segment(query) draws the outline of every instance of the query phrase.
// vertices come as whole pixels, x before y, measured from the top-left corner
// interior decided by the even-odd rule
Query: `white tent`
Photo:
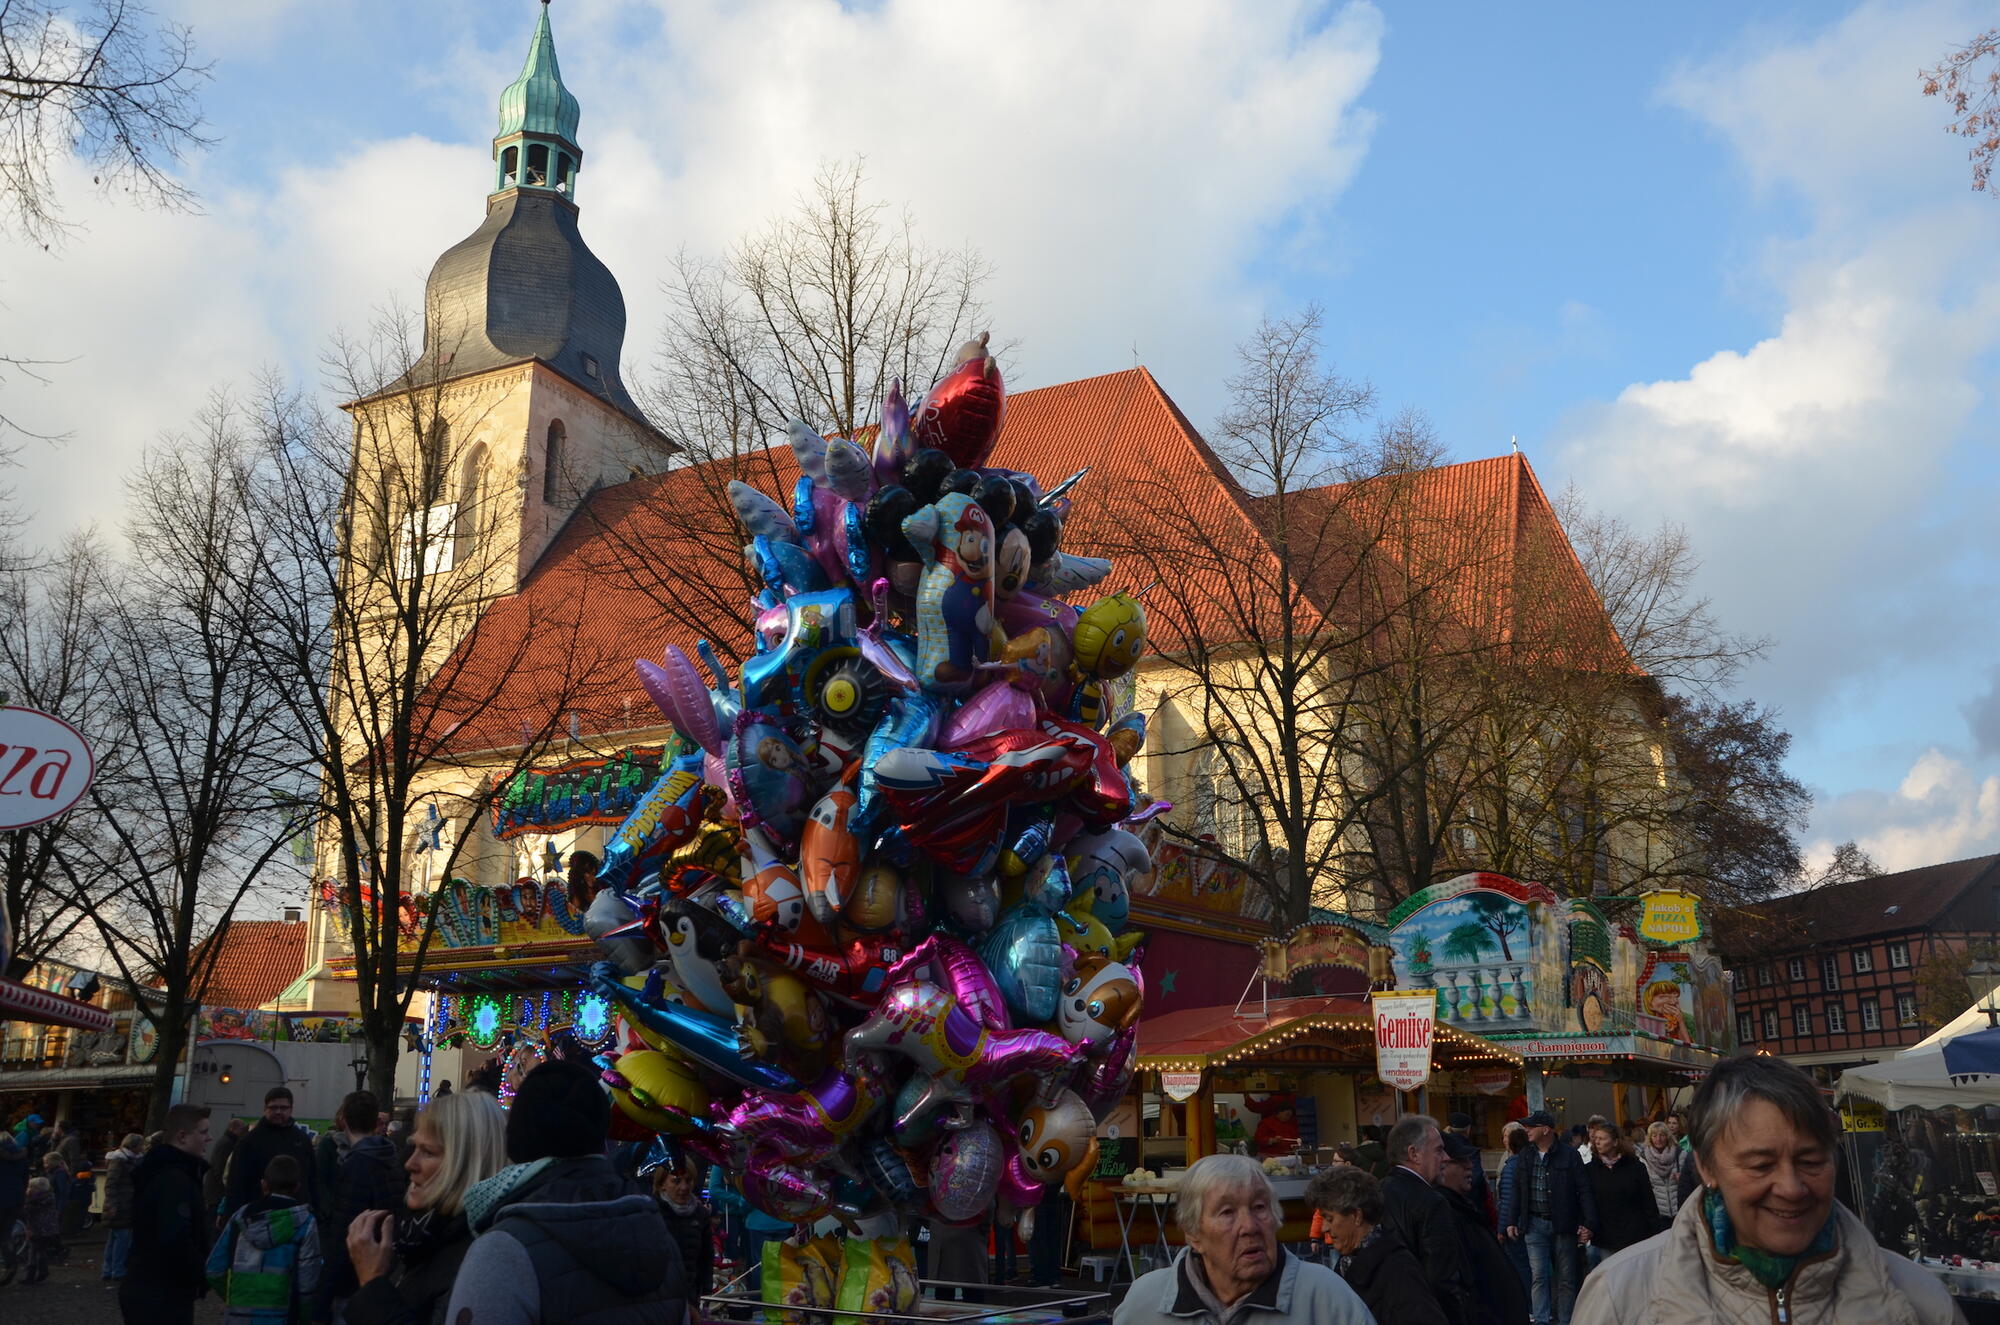
[[[1976,1008],[1965,1014],[1974,1021],[1961,1017],[1937,1035],[1882,1062],[1844,1071],[1835,1088],[1836,1101],[1854,1095],[1873,1100],[1892,1112],[1913,1106],[1927,1108],[1973,1108],[1989,1104],[2000,1105],[2000,1029],[1989,1026],[1987,1016]]]

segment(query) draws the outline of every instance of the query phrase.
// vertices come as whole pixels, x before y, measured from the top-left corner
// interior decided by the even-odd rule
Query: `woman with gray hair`
[[[1714,1067],[1694,1098],[1690,1136],[1703,1192],[1682,1205],[1670,1229],[1611,1257],[1585,1280],[1572,1325],[1756,1320],[1785,1325],[1940,1325],[1965,1319],[1943,1287],[1927,1270],[1877,1246],[1860,1220],[1833,1200],[1838,1126],[1812,1078],[1782,1059],[1744,1053]]]
[[[1337,1256],[1337,1271],[1379,1322],[1413,1325],[1450,1325],[1447,1317],[1428,1287],[1421,1265],[1393,1231],[1381,1225],[1384,1208],[1379,1181],[1359,1167],[1341,1167],[1322,1172],[1311,1180],[1306,1190],[1306,1202],[1319,1214],[1325,1240]]]
[[[1275,1322],[1313,1322],[1317,1325],[1372,1325],[1368,1309],[1342,1279],[1327,1268],[1298,1259],[1278,1246],[1277,1234],[1283,1215],[1268,1178],[1256,1161],[1237,1155],[1212,1155],[1190,1166],[1177,1193],[1177,1218],[1188,1246],[1171,1265],[1148,1273],[1135,1281],[1114,1316],[1115,1325],[1265,1325]]]

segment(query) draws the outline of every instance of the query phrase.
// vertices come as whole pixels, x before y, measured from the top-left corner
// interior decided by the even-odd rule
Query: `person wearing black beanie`
[[[543,1322],[589,1322],[593,1325],[676,1325],[685,1317],[688,1280],[679,1253],[654,1200],[618,1174],[606,1157],[611,1101],[595,1072],[581,1063],[555,1058],[526,1074],[511,1102],[505,1135],[510,1167],[468,1191],[464,1205],[474,1240],[461,1266],[444,1319],[488,1325],[539,1325]]]
[[[611,1100],[593,1070],[568,1060],[550,1060],[529,1071],[516,1092],[507,1114],[506,1145],[509,1160],[518,1164],[544,1159],[603,1155],[609,1135]]]

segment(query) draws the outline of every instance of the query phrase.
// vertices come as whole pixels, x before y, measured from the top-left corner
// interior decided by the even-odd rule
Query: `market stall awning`
[[[1196,1071],[1221,1065],[1269,1063],[1298,1052],[1322,1048],[1343,1050],[1372,1066],[1374,1026],[1371,1004],[1367,998],[1320,996],[1248,1001],[1241,1005],[1188,1009],[1143,1019],[1140,1024],[1138,1069],[1146,1071]],[[1504,1046],[1440,1022],[1434,1027],[1433,1066],[1443,1069],[1522,1065],[1521,1057]]]
[[[41,990],[10,980],[0,979],[0,1021],[16,1020],[70,1027],[99,1032],[112,1030],[113,1020],[111,1012],[83,1002]]]
[[[1891,1112],[1909,1107],[1936,1108],[1969,1108],[2000,1103],[2000,1029],[1987,1027],[1940,1042],[1918,1045],[1885,1061],[1843,1071],[1835,1089],[1836,1101],[1853,1095],[1873,1100]]]
[[[27,1069],[0,1073],[0,1095],[15,1091],[32,1090],[43,1091],[92,1090],[110,1087],[148,1086],[157,1073],[153,1064],[132,1064],[101,1067]]]

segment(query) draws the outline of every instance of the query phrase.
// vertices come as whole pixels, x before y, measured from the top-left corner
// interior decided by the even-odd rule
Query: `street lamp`
[[[351,1059],[348,1065],[354,1073],[355,1079],[355,1091],[360,1093],[365,1087],[365,1081],[368,1069],[368,1061],[365,1054]]]
[[[1987,1016],[1990,1028],[2000,1027],[2000,962],[1989,958],[1979,958],[1968,963],[1967,972],[1968,979],[1978,979],[1982,981],[1985,991],[1976,1001],[1977,1009]]]

